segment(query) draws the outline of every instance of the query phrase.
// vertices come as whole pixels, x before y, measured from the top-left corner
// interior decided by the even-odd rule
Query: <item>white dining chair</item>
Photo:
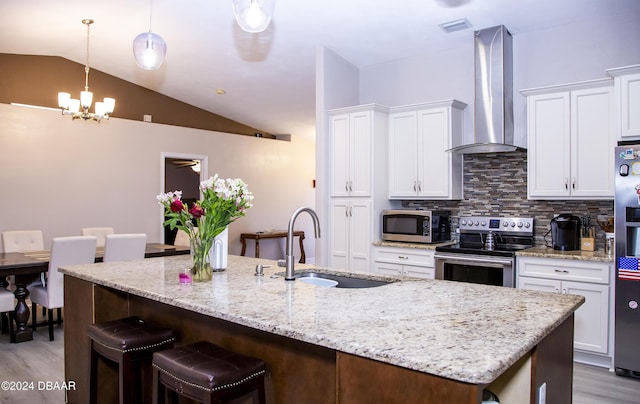
[[[71,236],[69,237],[57,237],[52,240],[51,255],[47,272],[48,278],[45,286],[41,284],[34,284],[27,286],[32,304],[32,312],[36,313],[36,305],[40,305],[44,307],[48,310],[48,319],[49,335],[50,341],[54,341],[53,330],[53,309],[61,309],[64,304],[64,291],[63,274],[58,271],[58,267],[67,265],[90,264],[95,262],[96,246],[96,236]],[[37,326],[36,321],[36,316],[32,314],[32,328],[35,330]],[[58,310],[58,318],[57,323],[61,322],[60,314],[61,310]]]
[[[105,239],[106,235],[114,234],[114,229],[111,227],[90,227],[88,228],[82,228],[80,233],[84,236],[95,236],[97,239],[97,247],[105,247]]]
[[[20,231],[6,231],[2,232],[3,252],[9,252],[41,251],[44,250],[43,232],[39,230],[22,230]]]
[[[113,234],[105,236],[105,244],[103,262],[136,260],[145,258],[145,254],[147,235],[143,233],[134,233],[132,234]]]
[[[8,325],[8,330],[11,334],[12,330],[12,324],[13,318],[12,314],[15,307],[15,297],[13,293],[8,290],[4,288],[0,288],[0,312],[1,316],[0,321],[1,323],[0,330],[2,333],[6,332],[5,325]]]
[[[40,251],[44,250],[44,240],[42,231],[38,230],[18,230],[16,231],[6,231],[2,232],[2,239],[3,251],[7,253],[13,252],[17,252]],[[12,275],[7,278],[10,286],[15,283],[15,277]],[[44,272],[41,276],[41,282],[45,283],[45,275]]]

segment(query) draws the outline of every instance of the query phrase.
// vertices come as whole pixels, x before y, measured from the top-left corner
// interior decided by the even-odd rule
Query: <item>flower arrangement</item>
[[[192,270],[192,275],[195,280],[204,280],[211,279],[212,269],[208,261],[208,255],[215,237],[224,231],[230,223],[245,215],[246,210],[252,207],[253,196],[244,182],[240,179],[221,179],[217,175],[201,182],[200,187],[203,198],[197,201],[190,207],[181,201],[182,191],[175,191],[157,195],[157,201],[164,206],[166,219],[164,225],[168,225],[172,230],[177,228],[186,232],[189,236],[194,264]]]

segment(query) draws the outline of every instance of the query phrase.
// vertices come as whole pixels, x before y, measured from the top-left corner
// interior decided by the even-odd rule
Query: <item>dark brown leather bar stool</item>
[[[164,403],[168,395],[174,403],[178,403],[178,395],[205,403],[220,403],[235,399],[257,390],[259,403],[265,404],[265,387],[264,382],[265,364],[262,360],[238,354],[206,341],[201,341],[193,344],[159,352],[153,353],[153,404]]]
[[[142,383],[141,376],[140,362],[146,359],[150,359],[155,351],[172,348],[175,340],[175,336],[173,330],[142,321],[140,318],[134,316],[89,326],[87,332],[90,339],[90,403],[95,404],[98,396],[97,375],[97,368],[99,355],[118,364],[119,370],[119,404],[142,403],[140,388]]]

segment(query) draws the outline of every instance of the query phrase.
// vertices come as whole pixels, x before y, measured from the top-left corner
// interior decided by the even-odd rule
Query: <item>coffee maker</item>
[[[571,214],[561,214],[551,219],[551,228],[553,249],[557,250],[565,251],[580,250],[580,235],[581,221],[579,217]]]

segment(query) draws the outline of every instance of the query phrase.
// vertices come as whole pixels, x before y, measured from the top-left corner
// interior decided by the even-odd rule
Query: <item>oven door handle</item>
[[[435,254],[433,258],[443,260],[470,263],[468,262],[479,263],[509,265],[509,266],[513,265],[513,259],[502,259],[493,257],[491,258],[486,258],[481,256],[473,255],[443,255]]]

